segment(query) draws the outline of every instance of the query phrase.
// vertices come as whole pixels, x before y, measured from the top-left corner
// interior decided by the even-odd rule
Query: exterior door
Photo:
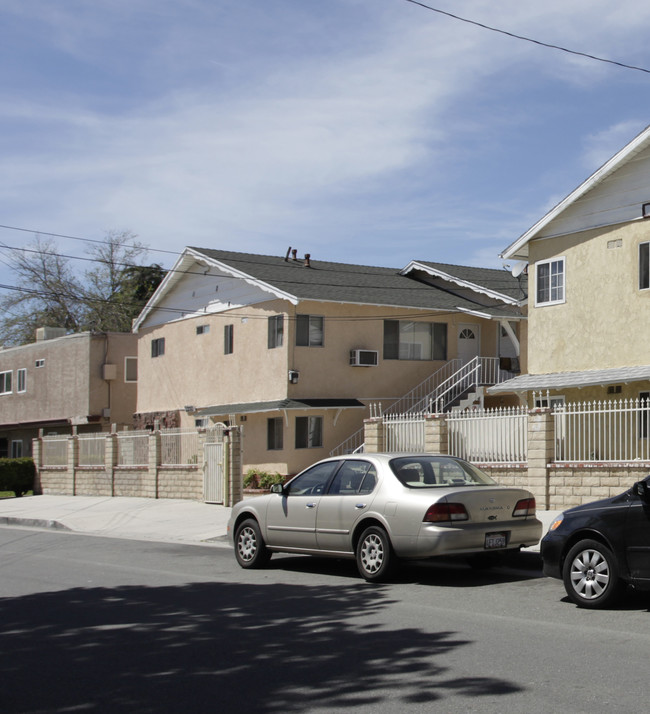
[[[479,355],[480,349],[480,326],[477,324],[466,324],[458,324],[458,356],[462,363],[466,364]]]

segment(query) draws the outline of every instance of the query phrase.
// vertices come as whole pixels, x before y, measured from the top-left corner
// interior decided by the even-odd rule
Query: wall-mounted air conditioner
[[[378,366],[378,351],[372,350],[355,349],[350,351],[350,365],[357,366]]]

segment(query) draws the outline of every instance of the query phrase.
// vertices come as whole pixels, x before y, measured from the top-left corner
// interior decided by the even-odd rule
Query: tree
[[[109,232],[101,243],[93,244],[87,251],[87,258],[83,258],[91,267],[81,272],[70,267],[72,259],[59,253],[54,241],[36,236],[33,243],[24,249],[13,249],[9,253],[10,266],[15,274],[14,287],[0,298],[0,341],[7,346],[34,342],[36,328],[43,326],[64,327],[68,332],[93,331],[130,331],[133,318],[137,316],[164,276],[164,269],[158,264],[146,265],[140,264],[147,254],[147,248],[129,232]]]

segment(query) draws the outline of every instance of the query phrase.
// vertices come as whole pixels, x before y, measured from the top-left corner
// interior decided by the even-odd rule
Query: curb
[[[0,525],[19,526],[34,528],[52,529],[56,530],[71,531],[71,529],[59,522],[54,520],[36,519],[13,517],[8,517],[2,516],[0,519]]]

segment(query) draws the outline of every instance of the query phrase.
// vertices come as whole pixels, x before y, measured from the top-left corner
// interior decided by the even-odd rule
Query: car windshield
[[[432,488],[439,487],[496,485],[495,481],[477,468],[466,462],[442,456],[429,456],[415,455],[394,458],[390,462],[391,469],[403,485],[410,488]]]

